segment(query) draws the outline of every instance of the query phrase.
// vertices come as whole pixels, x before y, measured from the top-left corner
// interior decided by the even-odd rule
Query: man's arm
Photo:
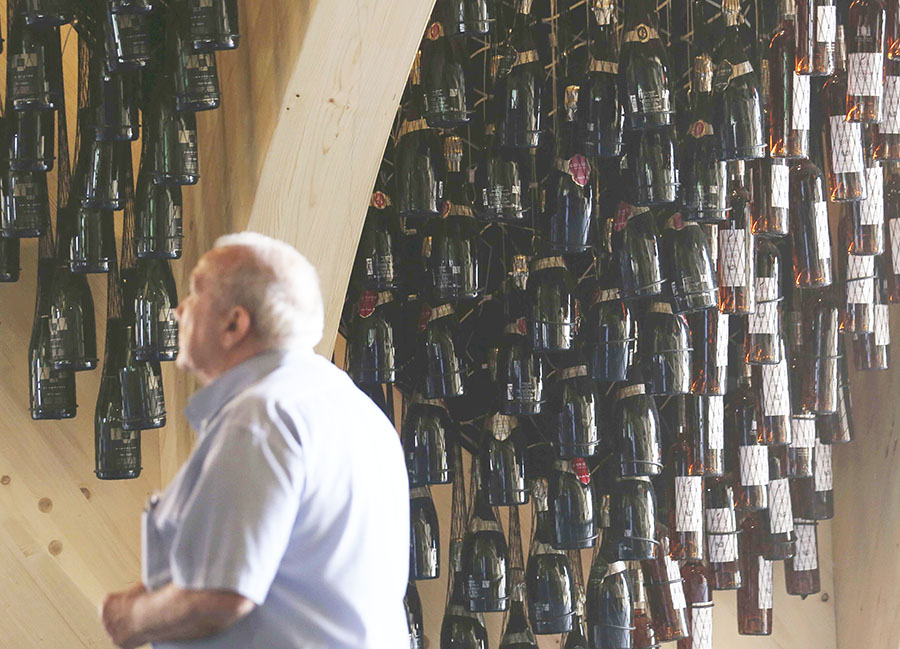
[[[171,583],[155,591],[149,591],[141,584],[129,590],[107,596],[102,605],[102,615],[103,623],[116,645],[124,649],[134,649],[150,642],[184,641],[208,637],[222,633],[248,614],[255,608],[255,604],[247,598],[234,592],[222,590],[191,590],[180,588]]]

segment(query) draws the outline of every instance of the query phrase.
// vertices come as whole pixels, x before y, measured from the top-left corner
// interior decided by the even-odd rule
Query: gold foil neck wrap
[[[426,120],[423,118],[411,121],[404,121],[401,126],[400,133],[400,137],[402,137],[409,133],[427,129],[428,127]]]
[[[536,272],[542,270],[550,268],[566,268],[564,257],[556,256],[554,257],[549,257],[540,259],[535,262],[533,270]]]
[[[697,84],[694,92],[711,93],[712,91],[714,70],[711,57],[706,54],[701,54],[694,58],[693,70],[694,78]]]
[[[652,302],[648,308],[648,312],[653,313],[669,314],[670,316],[672,313],[672,309],[671,305],[667,302]]]
[[[521,52],[517,53],[516,59],[512,67],[514,67],[538,61],[539,57],[537,50],[527,50],[529,51]]]
[[[461,170],[463,155],[463,147],[462,140],[459,136],[451,135],[444,138],[444,154],[448,167],[448,171],[453,172],[460,172]]]
[[[577,107],[580,89],[580,85],[568,85],[565,90],[565,107],[569,110],[575,110]]]
[[[440,318],[453,314],[454,312],[453,306],[449,304],[445,304],[435,308],[432,310],[428,321],[429,323]]]
[[[594,72],[599,72],[613,74],[618,74],[618,63],[614,61],[597,60],[592,57],[589,64],[589,71]]]
[[[722,12],[727,26],[732,26],[740,23],[740,0],[723,0],[722,5]]]
[[[645,394],[646,390],[644,384],[637,384],[624,387],[617,391],[616,396],[616,400],[619,400],[630,397]]]
[[[514,429],[518,426],[518,420],[513,416],[497,413],[490,416],[487,423],[487,427],[495,439],[502,441],[506,440]]]
[[[593,0],[593,11],[597,25],[608,25],[615,22],[615,6],[613,0]]]
[[[576,377],[587,376],[588,372],[585,364],[576,366],[565,368],[558,371],[558,380],[564,380]]]
[[[416,86],[421,84],[421,50],[418,50],[415,55],[409,76],[409,80],[410,84]]]
[[[521,14],[530,14],[532,8],[533,0],[518,0],[517,7],[517,12]]]
[[[392,302],[394,298],[392,291],[383,291],[378,294],[378,298],[376,303],[376,307]]]

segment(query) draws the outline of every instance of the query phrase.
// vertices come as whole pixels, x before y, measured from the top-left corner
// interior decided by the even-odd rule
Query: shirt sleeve
[[[298,512],[304,475],[299,448],[287,444],[282,435],[227,423],[218,431],[196,483],[181,512],[169,557],[174,585],[188,589],[232,590],[260,605],[264,602],[286,550]]]

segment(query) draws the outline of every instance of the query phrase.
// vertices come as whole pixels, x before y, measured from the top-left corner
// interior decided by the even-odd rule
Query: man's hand
[[[127,590],[116,593],[111,593],[106,596],[100,608],[100,615],[105,629],[116,646],[122,649],[135,649],[144,643],[137,636],[134,612],[134,605],[138,597],[147,592],[145,585],[140,583]]]

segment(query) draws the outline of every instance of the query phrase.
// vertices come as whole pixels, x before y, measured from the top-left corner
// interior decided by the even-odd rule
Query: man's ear
[[[226,349],[230,349],[239,344],[250,335],[252,327],[252,320],[248,311],[242,306],[233,306],[226,314],[224,331],[222,333],[222,342]]]

